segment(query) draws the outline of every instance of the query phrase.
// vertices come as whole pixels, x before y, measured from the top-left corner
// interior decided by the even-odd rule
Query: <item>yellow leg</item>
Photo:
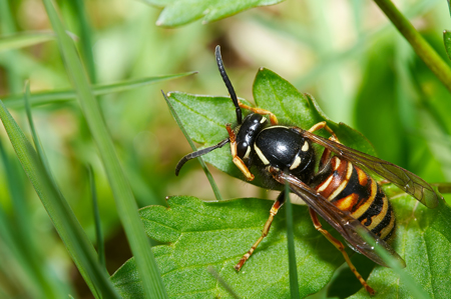
[[[278,121],[275,115],[271,112],[267,110],[261,108],[257,108],[246,105],[240,102],[238,102],[240,107],[251,111],[257,114],[264,115],[268,115],[270,119],[271,124],[273,125],[277,125],[278,123]]]
[[[233,163],[234,163],[243,174],[248,181],[252,181],[255,177],[250,171],[244,162],[237,154],[237,148],[236,137],[235,133],[231,127],[229,123],[226,127],[227,131],[228,131],[230,143],[232,158]]]
[[[262,234],[258,240],[254,243],[250,249],[240,260],[235,266],[235,270],[239,271],[255,250],[260,243],[267,235],[270,229],[273,220],[275,215],[279,212],[278,211],[283,204],[285,199],[284,192],[281,192],[278,197],[276,201],[271,208],[269,217],[264,226],[262,232]]]
[[[332,236],[329,232],[323,229],[321,223],[320,223],[318,218],[316,212],[309,208],[310,215],[312,219],[315,228],[325,236],[342,254],[351,270],[355,275],[360,282],[364,287],[371,295],[375,295],[375,292],[367,283],[358,272],[354,265],[352,263],[347,253],[346,253],[344,245],[338,240]]]
[[[339,143],[339,140],[334,131],[329,127],[327,125],[326,121],[322,121],[312,126],[308,131],[312,133],[315,131],[319,130],[324,128],[327,132],[331,134],[331,136],[329,139]]]

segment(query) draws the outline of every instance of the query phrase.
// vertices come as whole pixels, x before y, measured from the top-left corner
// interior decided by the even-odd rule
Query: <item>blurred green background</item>
[[[169,112],[161,93],[175,90],[198,94],[223,95],[227,93],[216,67],[213,51],[216,45],[221,45],[226,68],[239,96],[252,101],[252,83],[258,68],[264,66],[290,81],[299,91],[311,93],[318,101],[323,111],[335,122],[344,122],[362,132],[373,144],[380,157],[410,170],[430,182],[445,182],[451,180],[451,152],[450,148],[451,116],[451,95],[419,58],[373,2],[357,0],[307,0],[299,1],[289,0],[277,5],[252,9],[223,20],[205,24],[199,21],[177,28],[162,28],[155,25],[161,10],[142,1],[110,0],[91,0],[83,2],[90,30],[84,32],[81,24],[80,1],[57,1],[63,19],[80,47],[83,59],[88,59],[82,45],[91,40],[95,69],[91,69],[91,83],[108,84],[133,79],[194,71],[198,74],[127,91],[98,97],[119,157],[140,207],[156,204],[165,204],[165,197],[172,195],[192,195],[207,200],[214,199],[213,192],[197,162],[187,163],[179,178],[174,176],[174,168],[178,160],[191,150]],[[0,136],[5,158],[0,166],[0,285],[0,298],[33,298],[33,289],[29,283],[27,255],[35,254],[57,287],[81,298],[90,298],[90,293],[70,259],[39,200],[21,168],[2,126]],[[131,255],[119,221],[110,189],[95,147],[77,101],[66,101],[33,107],[33,117],[52,170],[58,184],[85,230],[94,242],[94,224],[86,164],[92,164],[95,172],[102,225],[105,234],[107,266],[110,274],[126,261]],[[22,93],[25,79],[30,79],[31,93],[52,91],[71,88],[56,42],[52,40],[17,50],[0,51],[0,98],[8,105],[8,96]],[[446,1],[404,1],[395,3],[443,58],[449,62],[443,46],[442,30],[451,28],[451,22]],[[37,0],[0,0],[0,35],[6,36],[11,33],[51,29],[43,4]],[[211,169],[224,198],[253,196],[275,198],[273,194],[237,180]],[[11,112],[24,131],[29,132],[24,109],[14,108]],[[7,177],[5,170],[9,166],[15,174]]]

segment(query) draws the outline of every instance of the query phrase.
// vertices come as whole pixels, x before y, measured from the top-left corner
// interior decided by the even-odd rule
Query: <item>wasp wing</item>
[[[272,167],[270,171],[277,181],[282,184],[288,183],[291,191],[301,197],[307,204],[310,207],[325,220],[335,229],[341,234],[352,249],[366,256],[375,262],[383,266],[389,267],[380,256],[376,252],[376,247],[381,247],[387,251],[394,258],[399,261],[399,264],[405,267],[405,262],[385,241],[381,239],[369,230],[357,220],[349,215],[350,214],[339,209],[316,191],[291,174],[287,174]],[[370,245],[366,240],[369,239],[373,240],[375,245]]]
[[[390,181],[407,193],[411,195],[421,202],[421,203],[430,208],[435,208],[443,198],[439,193],[434,190],[432,186],[422,179],[409,171],[389,162],[348,147],[344,145],[316,135],[308,131],[297,128],[304,137],[328,149],[336,154],[341,158],[345,159],[358,166],[369,169],[371,171]]]

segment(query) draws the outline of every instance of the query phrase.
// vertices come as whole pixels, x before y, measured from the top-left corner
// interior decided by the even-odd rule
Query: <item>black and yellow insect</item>
[[[319,215],[341,234],[352,249],[366,256],[380,265],[387,266],[374,247],[365,240],[370,239],[386,250],[404,266],[405,261],[385,242],[392,236],[395,229],[395,216],[388,199],[375,179],[368,174],[366,169],[391,182],[430,208],[435,208],[443,198],[424,180],[412,173],[396,165],[353,149],[341,144],[333,131],[323,121],[307,130],[293,126],[283,126],[278,124],[277,117],[269,111],[248,106],[239,101],[224,68],[219,46],[215,52],[218,67],[236,109],[237,126],[232,128],[230,124],[226,126],[229,137],[216,145],[188,154],[180,160],[176,167],[176,176],[187,161],[205,154],[230,143],[233,162],[249,181],[255,179],[250,170],[251,166],[276,187],[288,183],[290,191],[301,197],[309,207],[309,211],[314,225],[343,255],[350,268],[369,293],[373,294],[374,290],[364,280],[353,265],[344,249],[344,245],[323,228],[317,216]],[[270,210],[270,215],[264,226],[261,236],[235,266],[236,271],[241,268],[268,233],[274,217],[284,202],[285,196],[283,190]],[[316,156],[312,143],[320,145],[325,148],[316,171]],[[332,136],[327,139],[312,133],[323,128]],[[243,120],[241,108],[252,111]],[[269,122],[263,115],[269,116]]]

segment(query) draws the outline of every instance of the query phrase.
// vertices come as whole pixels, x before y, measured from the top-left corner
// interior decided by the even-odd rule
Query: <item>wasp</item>
[[[435,208],[443,198],[432,186],[416,175],[394,164],[343,145],[324,120],[306,130],[295,126],[280,126],[276,116],[268,110],[248,106],[240,102],[225,70],[219,46],[214,50],[217,66],[234,104],[237,122],[237,126],[226,125],[228,138],[215,145],[191,153],[183,157],[176,166],[175,172],[177,176],[183,165],[190,160],[208,153],[230,143],[232,160],[248,181],[252,181],[255,177],[250,168],[255,169],[264,178],[273,183],[275,189],[280,189],[283,185],[288,184],[290,191],[302,198],[309,207],[309,211],[314,227],[330,241],[341,253],[352,271],[360,282],[370,294],[375,294],[373,290],[362,277],[352,263],[343,244],[322,227],[318,215],[326,221],[341,234],[346,242],[353,250],[366,256],[378,264],[388,266],[371,244],[376,244],[384,249],[405,268],[405,262],[387,243],[395,230],[395,215],[388,199],[376,179],[369,175],[368,170],[391,182],[429,208]],[[264,226],[260,237],[243,256],[234,268],[239,271],[268,233],[272,222],[285,200],[285,191],[282,191],[270,209],[269,217]],[[324,150],[318,162],[313,144],[320,145]],[[328,139],[313,133],[321,129],[325,130],[331,135]],[[246,109],[251,112],[243,119],[242,109]]]

